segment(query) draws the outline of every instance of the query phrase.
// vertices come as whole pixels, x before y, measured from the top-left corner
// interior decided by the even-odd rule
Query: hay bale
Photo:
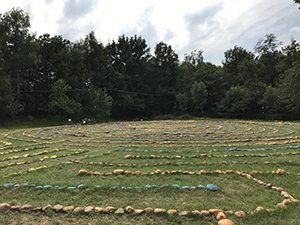
[[[201,216],[209,216],[210,214],[211,213],[207,210],[201,210],[200,213]]]
[[[95,209],[94,210],[99,213],[103,213],[104,212],[104,208],[102,207],[95,207]]]
[[[117,169],[113,170],[113,172],[114,175],[119,175],[124,174],[125,170],[121,169]]]
[[[282,202],[281,202],[277,204],[276,207],[277,208],[281,209],[286,207],[286,205]]]
[[[153,213],[154,209],[149,207],[148,207],[143,210],[147,213]]]
[[[191,213],[188,211],[182,211],[178,213],[178,215],[183,217],[186,216],[187,216]]]
[[[134,208],[130,206],[127,206],[125,209],[126,212],[128,213],[132,213],[134,210]]]
[[[288,173],[283,169],[279,168],[279,169],[272,171],[272,174],[276,174],[280,175]]]
[[[234,222],[232,220],[228,219],[222,219],[218,221],[218,225],[234,225]]]
[[[28,204],[24,204],[26,205],[22,205],[20,208],[20,210],[29,211],[33,209],[33,206]]]
[[[53,209],[56,213],[57,212],[61,211],[63,208],[63,206],[59,204],[55,205],[54,204]]]
[[[88,206],[84,208],[84,213],[91,213],[94,209],[94,207],[92,206]]]
[[[0,211],[8,209],[12,208],[11,207],[11,205],[7,203],[1,203],[0,206]]]
[[[190,213],[192,213],[192,215],[199,216],[201,215],[201,212],[198,210],[194,210]]]
[[[241,218],[246,216],[246,213],[243,211],[236,211],[234,214],[235,216]]]
[[[216,215],[220,212],[223,212],[223,210],[219,209],[210,209],[208,210],[210,214]]]
[[[53,206],[49,204],[47,205],[43,207],[42,206],[42,211],[44,211],[44,212],[48,210],[52,210],[53,208]]]
[[[11,206],[10,210],[17,211],[19,211],[21,207],[21,205],[13,205],[15,206]]]
[[[84,212],[84,208],[82,207],[77,207],[72,211],[75,213],[83,213]]]
[[[78,173],[78,176],[88,175],[90,173],[88,171],[84,169],[80,169]]]
[[[259,206],[253,211],[257,212],[261,212],[265,211],[265,208],[264,208],[260,206]]]
[[[71,205],[72,206],[67,206],[63,207],[62,211],[66,213],[71,212],[75,209],[75,207]]]
[[[125,213],[125,210],[122,208],[118,208],[115,212],[115,214],[117,214],[121,215]]]
[[[155,214],[159,214],[166,213],[166,210],[161,208],[155,208],[154,211]]]
[[[117,209],[113,207],[105,207],[103,211],[105,213],[111,213]]]
[[[219,212],[216,216],[216,218],[217,220],[226,219],[226,214],[225,216],[224,212]]]
[[[138,215],[140,215],[145,212],[143,209],[135,209],[133,212],[133,214]]]
[[[173,209],[169,209],[168,211],[167,209],[167,212],[169,215],[173,215],[177,213],[177,210]]]

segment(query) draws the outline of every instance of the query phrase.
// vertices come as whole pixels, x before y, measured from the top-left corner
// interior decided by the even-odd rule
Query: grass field
[[[0,224],[214,224],[218,223],[213,209],[218,209],[237,224],[287,225],[300,225],[300,205],[296,199],[300,199],[300,122],[274,122],[202,119],[200,120],[112,122],[84,126],[78,125],[43,127],[0,128],[0,203],[9,203],[10,209],[0,210]],[[171,216],[167,213],[154,213],[148,208],[174,209],[178,212]],[[77,207],[77,213],[73,212],[73,207],[61,209],[58,205]],[[129,208],[123,212],[127,206],[142,210],[133,211]],[[49,204],[57,208],[41,209]],[[84,212],[87,206],[91,206],[91,212]],[[209,185],[218,187],[214,192]],[[211,211],[206,216],[204,210]],[[105,210],[100,207],[112,207]],[[82,176],[77,175],[81,169]]]

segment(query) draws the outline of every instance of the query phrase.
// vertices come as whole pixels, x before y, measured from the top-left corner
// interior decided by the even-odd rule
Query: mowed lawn
[[[218,223],[215,215],[196,215],[195,211],[218,209],[224,211],[226,216],[237,224],[300,225],[300,203],[295,202],[300,198],[300,123],[275,121],[276,122],[209,119],[190,120],[111,122],[88,125],[74,125],[39,127],[33,126],[0,128],[0,203],[9,203],[13,209],[0,211],[0,224],[214,224]],[[80,207],[92,207],[92,212],[62,212],[62,210],[41,210],[48,204],[52,206],[58,205]],[[177,210],[177,214],[146,212],[134,213],[122,212],[128,205],[135,209],[156,208]],[[280,204],[286,198],[275,188],[280,188],[290,195],[295,201],[284,205]],[[112,207],[111,213],[98,212],[94,207]],[[31,205],[30,210],[19,210],[21,205]],[[234,213],[242,212],[243,216],[238,216]],[[260,185],[255,179],[266,183]],[[187,215],[177,215],[185,211]],[[82,176],[77,175],[81,169]],[[215,191],[210,187],[216,187]]]

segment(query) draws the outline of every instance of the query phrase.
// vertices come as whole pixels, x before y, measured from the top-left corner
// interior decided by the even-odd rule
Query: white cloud
[[[275,33],[280,40],[288,43],[291,38],[300,39],[300,11],[297,5],[291,0],[286,1],[280,0],[267,1],[263,0],[244,1],[236,0],[183,0],[128,0],[124,1],[116,0],[29,0],[1,0],[0,12],[4,13],[13,7],[19,7],[30,13],[32,31],[38,34],[48,33],[52,35],[59,34],[74,41],[84,37],[89,31],[94,30],[98,38],[106,43],[124,33],[130,35],[136,34],[141,35],[145,38],[151,47],[162,40],[172,45],[174,49],[181,56],[195,49],[200,49],[204,51],[205,60],[220,64],[223,57],[223,52],[236,45],[240,45],[248,49],[252,50],[258,40],[268,33]]]

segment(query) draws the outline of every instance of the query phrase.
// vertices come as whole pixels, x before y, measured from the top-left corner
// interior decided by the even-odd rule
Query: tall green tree
[[[90,32],[85,38],[74,45],[75,49],[82,54],[83,60],[82,62],[85,70],[80,72],[85,74],[81,74],[88,86],[92,84],[93,85],[100,88],[104,88],[106,86],[110,86],[109,82],[109,76],[108,78],[109,70],[108,66],[109,64],[109,58],[106,50],[103,44],[96,39],[94,32]]]
[[[156,83],[156,89],[160,94],[160,96],[155,103],[157,107],[156,109],[157,111],[156,113],[166,114],[168,113],[172,113],[176,102],[176,85],[178,77],[179,72],[178,67],[179,63],[178,56],[172,48],[173,47],[163,42],[159,42],[155,47],[153,60],[154,64],[154,72],[151,79],[155,79]]]
[[[8,116],[13,112],[12,105],[13,98],[11,85],[9,77],[3,71],[3,60],[1,56],[0,58],[0,118],[4,118]]]
[[[68,92],[70,92],[71,88],[63,79],[58,79],[55,83],[52,89],[52,93],[53,92],[50,96],[49,111],[54,114],[58,115],[63,118],[67,118],[69,117],[76,116],[76,114],[78,114],[81,109],[81,105],[78,103],[73,99],[72,99],[68,96]]]
[[[111,115],[111,111],[113,100],[106,92],[105,90],[97,88],[90,88],[86,96],[85,101],[81,103],[83,107],[82,108],[83,114],[82,112],[82,117],[86,117],[93,118],[97,120],[101,120],[107,118]]]
[[[192,74],[193,80],[193,82],[198,82],[200,81],[204,83],[206,87],[208,93],[207,98],[206,108],[206,112],[215,112],[218,110],[220,103],[221,100],[225,94],[225,84],[224,73],[221,67],[216,66],[210,63],[201,63],[197,68],[197,70]],[[192,88],[190,85],[189,90]]]
[[[285,57],[284,60],[285,65],[284,69],[290,69],[296,61],[300,61],[300,43],[299,43],[295,39],[291,40],[290,44],[287,45],[282,48],[282,52]]]
[[[281,85],[283,90],[282,93],[284,96],[287,103],[287,108],[291,111],[289,112],[300,114],[300,61],[298,61],[294,63],[293,67],[286,71],[286,74]]]
[[[58,79],[62,79],[67,80],[71,78],[70,69],[70,54],[72,46],[69,40],[65,39],[61,36],[55,36],[51,37],[48,33],[40,36],[37,40],[39,48],[39,56],[40,58],[38,66],[39,69],[36,78],[36,89],[42,89],[49,90]]]
[[[149,101],[145,100],[151,95],[146,95],[153,92],[153,81],[150,76],[148,64],[151,55],[145,39],[137,36],[127,37],[123,35],[119,37],[117,42],[114,41],[108,44],[106,48],[109,58],[109,78],[108,76],[109,83],[107,90],[114,100],[113,102],[112,113],[121,117],[130,117],[139,115],[147,112],[146,108]]]
[[[204,83],[200,81],[201,82],[195,82],[192,87],[191,92],[192,99],[194,107],[197,112],[199,109],[202,114],[204,113],[204,108],[207,101],[207,98],[208,94],[207,89]]]
[[[268,85],[272,85],[277,84],[280,78],[280,71],[278,71],[277,66],[279,63],[281,53],[278,49],[282,43],[280,42],[274,34],[267,34],[264,39],[261,40],[256,44],[255,48],[255,52],[258,54],[257,59],[257,70],[261,81]]]
[[[235,47],[229,50],[224,53],[225,57],[225,59],[223,62],[223,67],[225,75],[225,80],[227,88],[228,88],[233,85],[235,86],[238,85],[242,85],[245,81],[245,75],[248,80],[253,78],[255,74],[249,73],[244,71],[240,71],[245,68],[245,64],[253,62],[254,57],[253,53],[252,53],[241,47],[235,46],[233,46]]]
[[[177,112],[181,114],[185,113],[187,112],[189,99],[187,95],[188,94],[182,93],[180,93],[176,95],[176,112]]]
[[[24,111],[26,102],[22,99],[22,95],[21,91],[30,87],[31,83],[27,82],[28,77],[32,76],[33,70],[35,66],[37,58],[35,49],[34,36],[29,33],[30,23],[29,15],[22,10],[15,8],[11,10],[0,16],[0,47],[2,55],[2,60],[4,60],[2,66],[3,73],[7,74],[6,75],[6,82],[10,82],[11,89],[12,91],[13,99],[12,101],[14,114],[19,111]]]
[[[178,69],[178,73],[176,87],[177,91],[182,93],[183,92],[190,92],[191,87],[193,84],[195,80],[195,76],[194,75],[198,68],[199,67],[204,64],[203,59],[203,53],[204,52],[195,50],[190,53],[185,55],[184,60],[179,66]]]
[[[265,91],[263,96],[260,102],[260,104],[262,107],[262,113],[270,113],[268,114],[277,113],[281,113],[285,111],[283,99],[284,99],[280,92],[280,89],[276,87],[268,86]]]
[[[253,96],[251,95],[251,91],[247,88],[243,86],[232,86],[226,93],[223,104],[224,109],[222,109],[226,112],[233,113],[247,113],[250,108],[251,102],[253,100]]]
[[[199,50],[195,50],[190,53],[191,54],[186,54],[184,58],[184,62],[187,63],[189,63],[195,67],[196,67],[201,64],[202,64],[204,59],[203,55],[203,51]]]
[[[163,42],[161,42],[156,45],[155,50],[154,62],[158,70],[158,77],[160,86],[165,89],[170,89],[168,90],[172,91],[174,86],[175,86],[177,77],[178,75],[178,56],[172,48],[171,46]]]

